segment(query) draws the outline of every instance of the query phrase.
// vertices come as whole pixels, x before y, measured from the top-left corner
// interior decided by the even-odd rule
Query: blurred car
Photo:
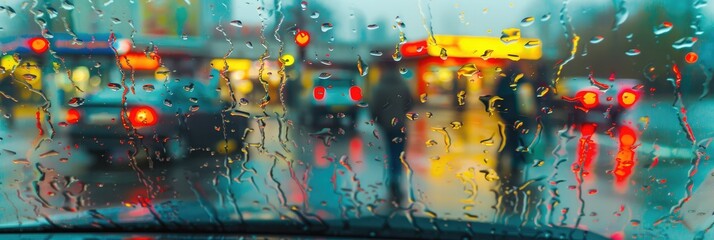
[[[634,79],[606,79],[586,77],[573,77],[565,78],[556,86],[560,97],[563,101],[555,101],[561,103],[561,105],[571,106],[576,109],[569,115],[569,122],[574,124],[593,123],[608,128],[620,122],[622,117],[625,112],[636,106],[640,99],[642,86],[640,80]]]
[[[334,70],[325,70],[317,72],[313,77],[314,84],[308,99],[304,101],[306,104],[301,118],[305,125],[314,129],[320,129],[329,127],[348,126],[352,126],[356,122],[359,108],[358,103],[362,100],[363,96],[362,80],[356,72],[336,69]]]
[[[201,83],[190,81],[165,83],[154,80],[136,80],[134,85],[137,90],[127,92],[125,101],[126,105],[126,118],[122,119],[123,87],[115,83],[83,99],[75,98],[69,101],[72,108],[68,109],[66,117],[71,142],[84,148],[97,157],[117,151],[125,151],[129,146],[126,140],[133,140],[141,152],[145,146],[151,156],[179,159],[197,151],[215,149],[220,152],[232,152],[242,147],[242,137],[247,124],[246,115],[224,113],[217,97],[210,96]]]

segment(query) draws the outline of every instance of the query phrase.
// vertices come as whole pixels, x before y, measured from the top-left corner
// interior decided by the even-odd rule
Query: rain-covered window
[[[714,196],[714,171],[708,150],[714,136],[711,83],[714,72],[712,34],[714,8],[705,0],[603,0],[455,1],[417,0],[376,1],[278,0],[0,0],[0,187],[0,232],[79,232],[173,238],[183,234],[249,233],[270,236],[479,239],[492,238],[714,239],[714,207],[707,201]]]

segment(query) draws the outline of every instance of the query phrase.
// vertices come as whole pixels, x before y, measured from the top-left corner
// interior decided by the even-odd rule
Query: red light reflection
[[[573,164],[572,169],[576,176],[577,182],[582,183],[583,179],[581,179],[579,172],[582,167],[582,177],[590,176],[591,168],[591,164],[593,160],[596,156],[598,147],[597,142],[593,139],[595,132],[597,128],[597,124],[593,123],[583,123],[580,127],[581,136],[577,148],[577,162]]]
[[[636,163],[635,158],[635,154],[634,150],[637,139],[637,133],[631,128],[627,126],[621,126],[619,130],[619,141],[620,147],[615,159],[615,168],[613,172],[615,179],[616,189],[622,192],[627,189],[626,183],[629,177],[633,173],[634,167]]]

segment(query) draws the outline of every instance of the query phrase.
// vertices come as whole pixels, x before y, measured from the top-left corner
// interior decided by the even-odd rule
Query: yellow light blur
[[[583,103],[587,104],[588,105],[595,104],[597,100],[597,94],[590,92],[588,92],[583,95]]]
[[[236,82],[236,88],[238,91],[239,92],[243,94],[247,94],[251,92],[253,89],[253,84],[251,81],[247,80],[240,80]]]
[[[0,65],[3,69],[0,73],[0,78],[3,78],[9,75],[13,68],[14,68],[20,63],[11,55],[6,55],[1,58],[0,59]]]
[[[89,80],[89,85],[94,88],[99,87],[99,86],[101,83],[101,78],[98,76],[91,76]],[[69,87],[71,88],[71,84]]]
[[[212,61],[211,59],[211,64],[212,68],[217,70],[222,72],[225,68],[228,71],[233,71],[240,70],[247,71],[250,69],[252,61],[248,59],[213,59]]]
[[[437,73],[437,77],[439,81],[444,82],[449,82],[453,80],[454,74],[454,73],[447,68],[440,68]]]
[[[235,140],[231,139],[229,139],[226,141],[222,140],[218,142],[217,141],[216,148],[215,148],[217,151],[218,152],[222,154],[230,153],[234,152],[237,148],[238,145]]]
[[[13,77],[18,80],[23,80],[30,84],[32,88],[37,89],[42,89],[41,79],[42,75],[42,71],[36,62],[28,60],[29,61],[24,61],[17,65],[14,72]]]
[[[168,79],[169,78],[170,72],[169,68],[163,66],[156,69],[154,75],[155,79],[159,81],[164,81]]]
[[[630,92],[624,92],[621,97],[621,101],[623,104],[630,105],[634,104],[634,101],[635,103],[637,97],[634,93]]]
[[[72,71],[71,78],[74,82],[84,82],[88,81],[89,77],[90,77],[90,73],[88,68],[84,66],[81,66],[77,67]]]
[[[288,54],[284,54],[280,59],[282,63],[286,66],[290,66],[294,64],[294,57],[292,55]]]
[[[516,59],[533,60],[541,59],[542,54],[542,45],[540,39],[530,38],[521,38],[508,44],[502,42],[500,38],[492,37],[455,36],[447,35],[434,35],[437,45],[427,47],[427,53],[431,56],[440,56],[442,48],[446,50],[449,57],[466,57],[470,58],[481,57],[487,49],[492,51],[489,58],[518,60]]]

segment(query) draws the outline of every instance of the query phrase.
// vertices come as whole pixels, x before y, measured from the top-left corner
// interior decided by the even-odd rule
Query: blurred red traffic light
[[[143,106],[137,107],[131,109],[128,116],[133,126],[136,127],[150,126],[155,125],[158,121],[158,115],[156,111],[150,107]]]
[[[326,91],[325,87],[321,86],[318,86],[314,88],[313,92],[313,96],[315,100],[321,101],[325,99],[326,95]]]
[[[80,112],[76,109],[73,108],[68,110],[66,118],[66,122],[70,124],[75,124],[79,122],[81,115],[80,117]]]
[[[49,43],[45,38],[39,37],[34,37],[36,38],[32,38],[27,41],[27,44],[32,51],[37,54],[41,54],[47,51],[49,47]]]
[[[352,86],[351,88],[350,86],[349,92],[350,98],[354,101],[360,101],[363,97],[361,88],[357,86]]]

